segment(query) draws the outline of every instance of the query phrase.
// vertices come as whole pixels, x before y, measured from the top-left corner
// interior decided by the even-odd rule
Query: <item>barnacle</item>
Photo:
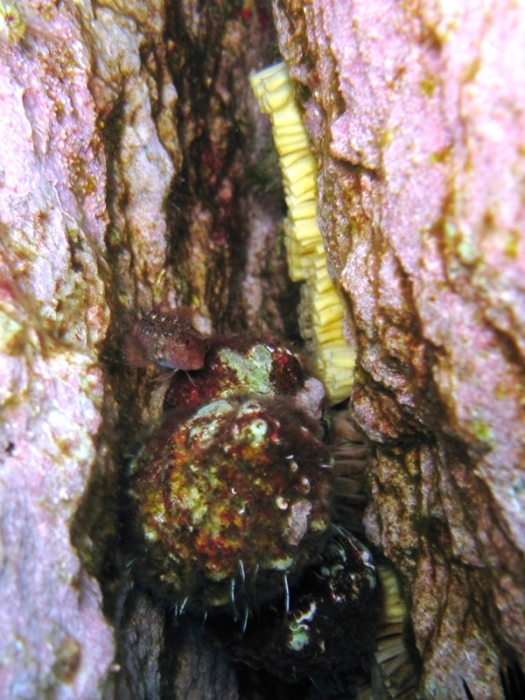
[[[173,426],[168,415],[163,427],[146,446],[132,467],[131,494],[137,506],[137,519],[148,547],[148,560],[154,576],[175,600],[199,607],[230,606],[232,611],[249,609],[280,594],[322,546],[330,512],[330,459],[327,448],[311,430],[299,414],[293,414],[270,401],[256,398],[211,401],[189,419]]]
[[[311,152],[299,109],[294,97],[292,84],[285,63],[279,63],[252,76],[250,80],[261,109],[271,117],[275,146],[280,158],[288,215],[284,223],[285,239],[290,277],[295,281],[303,281],[299,314],[301,332],[314,359],[332,403],[336,403],[348,397],[351,389],[355,359],[355,353],[345,340],[343,329],[344,307],[338,292],[328,273],[322,236],[317,221],[317,160]]]

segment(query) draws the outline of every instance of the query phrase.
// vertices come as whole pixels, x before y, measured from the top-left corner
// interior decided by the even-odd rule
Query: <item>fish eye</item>
[[[157,365],[164,368],[172,369],[176,369],[175,365],[167,359],[163,358],[158,358],[156,361]]]

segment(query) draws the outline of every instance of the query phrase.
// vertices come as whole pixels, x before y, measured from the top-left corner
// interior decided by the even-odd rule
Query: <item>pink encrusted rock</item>
[[[280,331],[297,326],[289,299],[295,299],[279,247],[281,211],[268,194],[275,185],[257,161],[271,151],[268,126],[260,116],[246,76],[275,57],[275,43],[265,15],[212,3],[204,10],[191,3],[166,3],[160,0],[90,2],[21,0],[0,6],[0,431],[2,442],[0,514],[0,659],[0,698],[90,699],[155,694],[160,687],[185,690],[194,678],[200,655],[199,643],[181,645],[181,665],[166,645],[176,626],[156,599],[146,622],[142,613],[143,592],[128,584],[117,509],[118,469],[138,447],[152,410],[150,378],[131,378],[123,350],[127,331],[157,303],[196,305],[202,329],[243,328],[256,321],[260,330]],[[206,653],[211,671],[198,679],[201,691],[238,697],[234,674],[212,644]],[[114,665],[114,633],[120,666]],[[100,585],[104,591],[104,618]]]
[[[95,344],[105,336],[108,318],[99,266],[107,220],[105,205],[105,163],[95,125],[96,113],[89,86],[91,58],[80,33],[81,17],[66,3],[59,12],[51,3],[43,16],[34,3],[8,3],[14,13],[25,13],[19,37],[8,30],[0,47],[0,435],[0,697],[13,699],[51,697],[74,700],[99,698],[114,659],[113,630],[102,612],[102,597],[98,582],[86,573],[71,542],[71,527],[95,463],[103,402],[103,374],[95,364]]]
[[[102,599],[98,583],[83,571],[70,539],[71,522],[84,490],[96,452],[94,438],[100,425],[101,377],[87,356],[73,352],[59,352],[46,358],[33,357],[29,371],[27,357],[20,356],[8,364],[6,380],[15,379],[16,384],[3,408],[1,433],[2,457],[0,471],[2,486],[0,501],[1,522],[2,582],[0,589],[0,644],[3,662],[0,672],[0,698],[39,698],[47,689],[60,698],[96,698],[113,658],[112,632],[101,611]]]
[[[306,122],[321,160],[319,180],[320,218],[332,273],[347,294],[349,335],[357,339],[358,360],[352,400],[357,421],[374,443],[370,474],[373,500],[367,515],[368,533],[403,573],[417,645],[423,661],[422,691],[427,698],[464,697],[464,680],[474,697],[502,698],[499,669],[517,660],[525,667],[525,438],[523,369],[525,361],[525,224],[523,195],[525,112],[525,11],[514,3],[470,1],[450,6],[425,1],[414,7],[387,0],[345,2],[313,0],[311,5],[287,0],[277,3],[277,25],[281,46],[294,78],[310,90],[301,90]]]

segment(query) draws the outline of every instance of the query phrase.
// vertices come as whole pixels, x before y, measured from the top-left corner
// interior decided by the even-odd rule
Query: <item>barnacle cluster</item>
[[[307,134],[293,92],[293,87],[285,63],[279,63],[252,76],[250,80],[262,111],[269,114],[271,118],[275,146],[280,158],[288,215],[284,223],[285,239],[290,277],[295,281],[304,281],[301,290],[301,301],[299,313],[301,332],[316,363],[332,403],[336,403],[348,397],[351,389],[355,359],[355,353],[345,340],[343,329],[344,308],[339,294],[328,273],[323,239],[317,222],[317,162],[309,147]]]

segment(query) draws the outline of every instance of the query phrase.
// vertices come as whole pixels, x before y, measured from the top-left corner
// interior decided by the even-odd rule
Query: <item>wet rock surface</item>
[[[128,584],[124,557],[119,553],[118,472],[139,444],[152,413],[150,376],[132,380],[124,356],[125,339],[137,318],[159,300],[198,305],[202,329],[226,324],[227,311],[239,329],[254,323],[282,332],[296,323],[285,300],[293,297],[279,245],[280,202],[271,205],[272,180],[259,186],[258,157],[269,150],[268,127],[258,116],[246,76],[276,53],[266,11],[241,13],[227,3],[199,8],[181,3],[174,12],[161,2],[21,2],[3,3],[0,9],[0,226],[1,465],[0,540],[2,556],[0,696],[14,698],[154,697],[177,686],[183,696],[197,666],[169,663],[164,654],[169,627],[163,606]],[[217,693],[227,671],[202,676],[195,694]],[[180,654],[198,658],[199,640]],[[222,664],[210,644],[209,667]],[[231,697],[236,697],[235,680],[226,681]]]
[[[474,697],[502,697],[498,669],[517,658],[525,663],[525,639],[521,622],[525,611],[525,527],[523,379],[523,272],[525,264],[522,175],[524,164],[520,135],[523,129],[524,77],[522,70],[523,14],[511,3],[483,5],[471,1],[454,10],[425,3],[416,9],[394,3],[278,2],[277,25],[282,51],[299,86],[297,93],[305,109],[305,119],[320,158],[320,215],[332,271],[348,298],[347,334],[357,343],[358,361],[352,400],[356,420],[374,444],[370,470],[372,497],[366,520],[368,534],[392,560],[404,577],[418,649],[423,659],[422,689],[426,697],[463,697],[465,680]]]
[[[129,580],[120,538],[118,470],[136,453],[149,420],[161,410],[148,371],[135,375],[125,364],[125,339],[137,318],[161,301],[196,305],[200,331],[249,328],[294,337],[296,296],[287,279],[280,241],[281,195],[266,122],[259,118],[246,76],[278,58],[267,4],[137,2],[20,2],[2,3],[0,35],[0,345],[2,458],[0,462],[1,640],[0,694],[4,697],[110,698],[183,696],[237,698],[240,692],[230,667],[196,625],[177,622],[172,609]],[[402,574],[423,669],[422,692],[429,698],[464,696],[464,680],[475,697],[502,697],[498,668],[525,658],[525,511],[523,391],[523,156],[521,139],[524,101],[522,9],[508,3],[464,3],[457,10],[427,3],[414,8],[391,2],[343,3],[276,3],[279,42],[295,79],[314,148],[320,156],[320,215],[332,272],[349,298],[347,330],[359,353],[353,400],[354,416],[373,443],[370,476],[373,500],[367,515],[367,532]]]
[[[0,45],[0,280],[1,413],[0,424],[0,575],[0,695],[4,698],[98,698],[113,661],[114,647],[112,630],[102,613],[102,596],[98,583],[85,571],[71,542],[70,530],[97,458],[97,444],[104,395],[103,373],[96,363],[96,344],[104,337],[109,319],[99,267],[107,221],[105,210],[105,162],[100,138],[96,131],[96,109],[89,88],[90,56],[82,38],[82,15],[68,6],[60,12],[50,3],[46,16],[31,4],[4,3],[1,7],[4,31]]]

